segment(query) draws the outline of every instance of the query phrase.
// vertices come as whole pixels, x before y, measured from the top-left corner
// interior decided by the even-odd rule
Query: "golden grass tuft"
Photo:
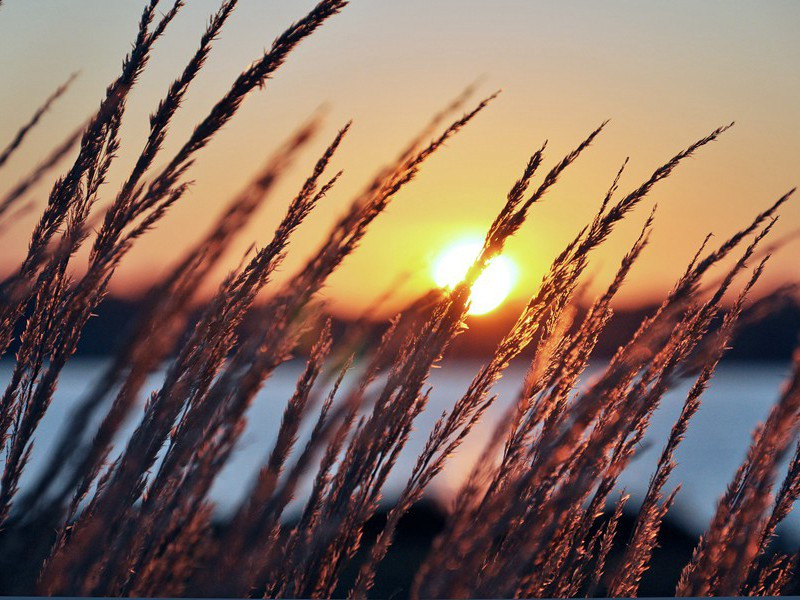
[[[618,198],[624,164],[590,220],[559,255],[521,313],[459,399],[435,423],[376,542],[364,549],[363,527],[378,512],[382,489],[430,396],[429,377],[465,326],[471,286],[565,172],[598,140],[606,123],[591,132],[533,185],[545,158],[545,145],[533,151],[486,235],[483,250],[453,292],[424,297],[399,313],[375,345],[360,333],[336,336],[315,299],[327,280],[357,247],[371,225],[429,158],[491,103],[493,94],[454,118],[470,102],[471,87],[444,109],[357,195],[304,266],[265,302],[256,301],[285,256],[295,230],[334,187],[341,173],[327,174],[350,125],[342,127],[316,162],[270,239],[225,278],[197,316],[193,312],[199,289],[320,125],[315,117],[300,127],[230,201],[220,218],[150,291],[128,338],[70,418],[38,478],[19,490],[41,421],[88,320],[106,295],[108,283],[132,246],[185,196],[192,162],[237,112],[245,98],[275,75],[294,48],[348,4],[345,0],[321,0],[304,18],[288,27],[231,85],[174,155],[163,160],[162,149],[186,91],[200,73],[237,0],[225,0],[211,17],[195,52],[151,115],[147,141],[121,187],[102,211],[97,208],[117,150],[128,95],[150,60],[156,43],[184,5],[178,0],[159,16],[159,0],[147,2],[132,49],[93,116],[0,199],[0,226],[19,226],[15,216],[29,189],[74,152],[74,161],[55,182],[33,230],[25,259],[1,285],[0,354],[17,344],[12,373],[0,400],[0,441],[4,453],[0,485],[0,550],[6,552],[35,525],[38,553],[19,555],[20,593],[56,595],[330,597],[348,568],[356,570],[350,597],[367,598],[401,521],[495,400],[492,387],[527,346],[535,353],[520,395],[500,421],[481,458],[457,494],[445,526],[413,581],[413,597],[557,597],[637,594],[677,489],[667,490],[678,448],[738,324],[748,294],[765,269],[766,258],[752,267],[790,191],[713,251],[702,248],[661,304],[585,389],[576,386],[611,315],[611,303],[646,248],[655,217],[651,211],[605,292],[594,298],[582,319],[576,310],[592,254],[678,165],[730,128],[722,126],[675,154],[642,183]],[[798,559],[771,552],[770,539],[800,494],[800,445],[772,501],[779,465],[797,435],[800,406],[800,351],[789,381],[765,423],[756,429],[750,449],[679,581],[677,595],[777,594],[792,580]],[[215,527],[209,489],[236,449],[253,399],[310,329],[318,338],[282,416],[279,433],[245,499],[222,530]],[[666,391],[687,372],[697,376],[664,447],[619,563],[608,559],[628,496],[615,490]],[[71,78],[48,98],[0,153],[0,169],[68,86]],[[304,476],[314,481],[300,517],[290,525],[283,517]],[[131,415],[138,421],[121,454],[109,462],[112,442]],[[723,310],[722,299],[741,275],[746,280],[731,309]],[[708,270],[730,256],[737,259],[719,280],[708,280]],[[81,248],[90,249],[86,273],[73,276],[74,257]],[[144,385],[164,363],[167,372],[155,390]],[[298,448],[298,432],[309,422],[310,440]],[[257,332],[240,327],[247,319],[259,319]],[[141,412],[135,400],[147,391],[149,399]],[[325,366],[338,363],[331,381]]]

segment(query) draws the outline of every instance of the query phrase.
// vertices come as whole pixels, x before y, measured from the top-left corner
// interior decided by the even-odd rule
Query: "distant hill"
[[[726,355],[727,359],[758,361],[789,360],[800,336],[800,304],[796,301],[787,301],[768,314],[759,316],[745,311],[731,348]],[[469,356],[480,356],[491,352],[499,339],[513,324],[517,314],[490,316],[468,319],[469,330],[454,342],[453,354]],[[594,354],[596,358],[610,357],[620,346],[629,340],[646,316],[653,314],[657,307],[653,305],[634,309],[616,310],[604,332],[600,336]]]
[[[794,301],[784,303],[776,310],[764,316],[745,319],[727,355],[728,359],[773,361],[789,359],[800,334],[800,303]],[[103,356],[114,352],[124,338],[140,309],[139,302],[112,297],[108,297],[99,307],[95,316],[88,321],[78,346],[77,354],[83,356]],[[468,330],[457,337],[448,355],[460,357],[482,357],[491,352],[504,333],[510,328],[517,316],[515,311],[510,310],[490,315],[468,318]],[[653,305],[632,310],[617,310],[599,341],[595,353],[596,358],[608,357],[623,343],[628,340],[644,318],[655,310]],[[386,323],[377,322],[368,324],[367,331],[376,339],[385,328]],[[333,315],[334,331],[344,331],[353,322]]]

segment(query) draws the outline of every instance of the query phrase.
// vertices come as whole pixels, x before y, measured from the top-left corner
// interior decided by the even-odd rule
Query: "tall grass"
[[[73,161],[53,185],[20,265],[2,282],[0,353],[17,344],[9,381],[0,399],[0,437],[4,460],[0,480],[0,547],[18,571],[15,593],[67,595],[328,597],[340,587],[345,569],[357,570],[349,596],[367,597],[400,523],[496,399],[491,390],[511,362],[531,345],[534,354],[520,394],[501,419],[469,476],[456,494],[446,524],[417,573],[410,593],[416,597],[637,595],[677,489],[668,489],[676,452],[739,322],[748,294],[769,262],[761,247],[790,191],[712,250],[707,238],[668,295],[586,388],[577,386],[599,337],[610,321],[612,301],[646,248],[655,220],[651,211],[606,290],[577,318],[591,255],[646,198],[652,188],[730,127],[720,127],[672,156],[642,184],[621,195],[623,164],[594,215],[553,262],[537,290],[465,391],[433,427],[377,540],[362,553],[364,525],[377,513],[384,485],[430,396],[428,378],[465,326],[472,285],[562,176],[602,133],[604,122],[536,181],[545,162],[545,145],[534,150],[489,229],[479,256],[455,290],[427,295],[397,314],[377,344],[357,332],[334,335],[315,297],[333,272],[354,252],[371,224],[432,156],[495,99],[495,94],[470,106],[471,88],[444,109],[353,200],[302,267],[264,303],[257,300],[288,252],[294,231],[335,186],[342,172],[328,173],[350,124],[343,126],[314,165],[273,234],[221,282],[198,316],[192,311],[220,259],[318,128],[318,118],[301,125],[229,203],[215,224],[150,290],[130,334],[64,426],[39,475],[19,490],[44,415],[88,320],[106,295],[108,283],[130,249],[186,195],[189,172],[197,155],[235,115],[246,97],[280,69],[293,49],[343,8],[346,0],[322,0],[245,70],[170,158],[162,155],[172,120],[237,2],[225,0],[212,16],[195,52],[154,110],[145,144],[117,193],[106,198],[108,170],[116,158],[127,101],[161,36],[184,5],[178,0],[159,16],[157,0],[147,2],[132,49],[92,117],[0,198],[0,225],[17,227],[29,190],[69,157]],[[780,483],[779,465],[796,437],[800,412],[800,356],[767,421],[755,429],[750,449],[676,586],[676,595],[777,595],[793,577],[797,558],[775,553],[769,543],[800,493],[800,445]],[[244,500],[224,527],[216,524],[208,490],[235,452],[256,394],[310,331],[317,339],[282,415],[279,432]],[[630,463],[658,405],[677,379],[696,377],[661,454],[620,561],[608,561],[628,496],[615,492],[620,474]],[[0,170],[69,85],[71,78],[44,102],[0,154]],[[307,478],[312,486],[297,520],[286,521],[285,510]],[[138,421],[119,455],[112,445],[129,417]],[[166,363],[166,372],[155,390],[146,388],[147,380]],[[81,248],[89,248],[86,268],[74,269]],[[728,264],[722,278],[709,279],[710,268]],[[299,446],[300,427],[308,424],[312,434]],[[21,538],[34,549],[14,555]],[[257,318],[258,330],[241,325]]]

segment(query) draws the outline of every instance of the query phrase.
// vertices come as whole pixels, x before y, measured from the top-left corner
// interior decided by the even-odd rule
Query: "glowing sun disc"
[[[500,255],[491,261],[475,283],[471,291],[469,314],[478,315],[484,314],[494,309],[502,303],[511,291],[516,280],[517,272],[516,266],[511,259],[504,255]],[[433,278],[436,284],[440,287],[452,289],[462,280],[471,265],[480,252],[482,245],[480,241],[469,240],[456,243],[443,251],[437,258],[433,267]]]

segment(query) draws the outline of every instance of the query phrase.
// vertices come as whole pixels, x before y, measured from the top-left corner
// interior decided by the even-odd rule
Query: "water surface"
[[[681,489],[670,515],[692,532],[701,533],[714,513],[715,504],[745,455],[754,426],[765,419],[791,367],[787,364],[729,363],[721,365],[676,455],[678,465],[668,485],[668,491],[680,482]],[[247,427],[237,451],[210,492],[223,513],[231,510],[242,497],[268,454],[277,431],[285,403],[293,391],[296,378],[303,368],[303,362],[293,361],[281,367],[261,390],[249,413]],[[479,361],[451,361],[433,372],[430,381],[433,389],[428,407],[415,423],[415,429],[384,489],[385,497],[390,498],[400,490],[435,421],[465,390],[480,365]],[[525,366],[511,366],[494,389],[500,398],[430,488],[430,495],[446,503],[479,455],[504,407],[518,394]],[[52,406],[39,427],[29,470],[22,482],[23,488],[51,450],[55,436],[69,412],[102,370],[104,360],[76,359],[64,371]],[[632,494],[634,502],[643,496],[665,439],[680,410],[690,383],[686,381],[668,394],[654,416],[649,430],[635,459],[621,476],[619,484]],[[800,518],[790,515],[782,531],[800,541]],[[0,363],[0,381],[7,382],[12,364],[7,361]],[[116,443],[118,451],[135,424],[132,419]],[[151,389],[158,384],[158,376],[151,379]]]

